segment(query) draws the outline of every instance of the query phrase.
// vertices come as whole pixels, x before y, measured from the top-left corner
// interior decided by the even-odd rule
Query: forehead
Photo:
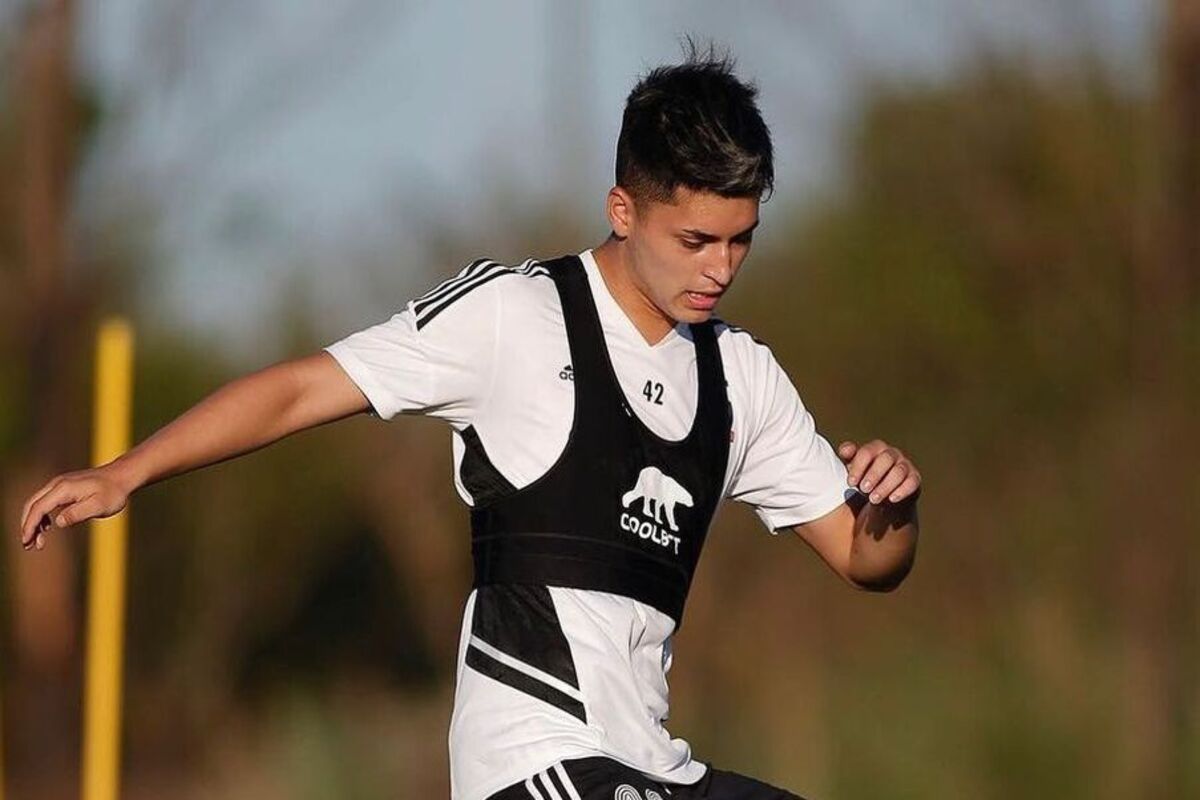
[[[699,230],[717,235],[733,236],[746,230],[757,222],[760,202],[757,198],[739,197],[725,197],[711,192],[690,190],[684,187],[678,187],[670,202],[648,202],[643,212],[646,220],[652,224],[675,228]]]

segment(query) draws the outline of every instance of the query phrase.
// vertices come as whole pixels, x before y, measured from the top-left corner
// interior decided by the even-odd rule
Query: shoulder
[[[746,329],[715,317],[714,328],[727,378],[731,384],[736,380],[745,384],[758,385],[781,369],[772,350],[769,345]]]
[[[717,335],[731,403],[749,431],[759,431],[773,419],[784,418],[804,411],[804,404],[791,378],[780,363],[769,345],[745,329],[716,319],[715,331]]]
[[[745,328],[723,319],[714,317],[713,320],[714,330],[724,353],[726,349],[741,349],[737,352],[752,352],[765,351],[770,354],[770,348],[768,344]]]
[[[554,292],[547,268],[537,259],[528,259],[517,264],[505,264],[490,258],[479,258],[466,265],[455,275],[445,280],[408,304],[417,330],[424,330],[426,326],[443,327],[451,320],[476,319],[494,314],[501,304],[533,302],[545,297],[547,289]]]

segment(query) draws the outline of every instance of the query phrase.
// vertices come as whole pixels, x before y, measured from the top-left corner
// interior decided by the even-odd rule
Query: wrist
[[[101,469],[124,491],[126,495],[130,495],[145,483],[145,477],[127,453],[104,465]]]

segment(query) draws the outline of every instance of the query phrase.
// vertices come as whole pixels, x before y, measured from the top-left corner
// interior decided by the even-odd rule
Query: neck
[[[601,275],[611,295],[648,344],[655,345],[675,327],[675,322],[661,311],[636,284],[629,258],[630,254],[625,242],[611,235],[604,243],[592,251]]]

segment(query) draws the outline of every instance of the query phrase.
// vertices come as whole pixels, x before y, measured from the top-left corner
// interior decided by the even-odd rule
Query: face
[[[758,223],[758,198],[729,198],[705,191],[699,192],[679,187],[670,203],[645,201],[636,204],[622,188],[610,190],[608,210],[614,233],[625,240],[630,280],[650,311],[656,311],[673,322],[696,323],[706,321],[712,314],[721,297],[730,287],[750,249],[753,231]]]

